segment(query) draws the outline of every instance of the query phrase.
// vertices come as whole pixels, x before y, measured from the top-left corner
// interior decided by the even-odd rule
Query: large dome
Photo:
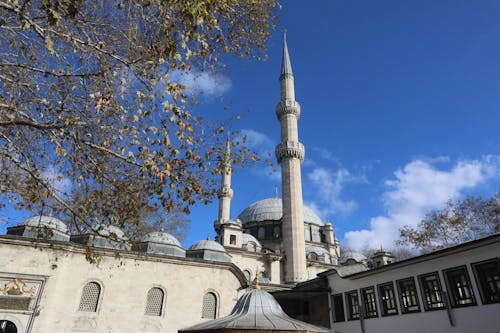
[[[238,218],[243,224],[249,222],[256,222],[265,221],[280,220],[283,214],[282,209],[282,200],[279,198],[269,198],[254,203],[242,211],[238,217]],[[323,223],[316,213],[311,209],[304,205],[304,222],[312,223],[319,225],[323,225]]]

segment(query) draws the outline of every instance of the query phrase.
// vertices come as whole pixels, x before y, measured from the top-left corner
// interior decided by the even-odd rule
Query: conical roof
[[[328,329],[303,322],[294,319],[285,314],[281,307],[271,294],[263,290],[258,289],[254,289],[243,294],[236,304],[229,316],[198,324],[188,328],[178,331],[182,332],[231,330],[258,330],[281,331],[324,332],[328,332]]]
[[[288,51],[286,39],[286,32],[284,35],[284,42],[283,47],[282,60],[280,78],[282,78],[286,75],[293,75],[291,63]]]

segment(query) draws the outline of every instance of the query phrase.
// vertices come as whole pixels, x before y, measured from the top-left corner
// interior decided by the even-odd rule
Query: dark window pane
[[[482,300],[484,304],[500,303],[500,263],[498,259],[493,259],[486,261],[482,262],[473,264],[474,271],[476,279],[480,292]]]
[[[391,282],[379,286],[379,293],[381,309],[381,312],[383,316],[399,314],[398,313],[396,302],[396,298],[393,283]]]
[[[458,307],[476,304],[467,269],[465,266],[449,269],[444,271],[447,287],[452,308],[453,307]]]
[[[353,291],[346,293],[346,297],[348,309],[348,319],[351,320],[356,320],[360,318],[360,305],[357,291]]]
[[[442,295],[442,290],[438,274],[437,272],[419,276],[419,278],[422,294],[424,306],[426,310],[431,310],[442,309],[445,307]]]
[[[343,299],[341,294],[340,294],[333,296],[334,317],[334,322],[341,322],[345,321],[345,316]]]
[[[402,313],[419,312],[420,310],[415,282],[413,278],[408,278],[401,280],[397,281],[398,289],[400,297],[400,301],[401,309]]]
[[[361,295],[362,297],[365,316],[367,318],[373,318],[378,316],[377,312],[376,299],[375,290],[373,287],[369,287],[361,290]]]

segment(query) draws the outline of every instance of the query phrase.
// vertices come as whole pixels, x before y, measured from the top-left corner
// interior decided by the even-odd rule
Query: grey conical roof
[[[293,319],[286,315],[279,304],[272,295],[263,290],[258,289],[254,289],[243,294],[236,304],[229,316],[198,324],[188,328],[180,330],[180,332],[214,330],[259,330],[282,331],[328,332],[328,329]]]
[[[292,68],[288,51],[286,39],[286,34],[285,32],[284,37],[283,52],[282,56],[282,60],[280,78],[288,74],[293,76]]]

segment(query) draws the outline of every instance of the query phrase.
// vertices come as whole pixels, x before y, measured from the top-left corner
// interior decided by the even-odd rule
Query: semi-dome
[[[216,332],[257,330],[262,331],[290,331],[313,332],[329,332],[326,328],[316,326],[291,318],[284,312],[279,304],[272,295],[263,290],[257,289],[253,289],[243,294],[237,302],[229,316],[198,324],[194,326],[180,330],[179,332],[192,332],[201,331],[205,332],[210,331]]]
[[[243,233],[242,236],[242,247],[250,251],[260,252],[262,248],[262,246],[260,242],[252,235],[247,233]],[[252,242],[254,245],[254,247],[249,246]]]
[[[283,214],[282,209],[282,200],[279,198],[269,198],[256,202],[252,204],[241,212],[237,219],[241,220],[242,223],[266,221],[280,220]],[[319,225],[323,225],[323,223],[317,214],[310,208],[304,205],[304,222],[312,223]]]
[[[164,232],[152,232],[147,234],[140,239],[141,242],[152,242],[162,244],[175,245],[181,247],[182,247],[179,241],[172,235],[168,233]]]
[[[346,251],[341,254],[340,262],[344,264],[345,263],[353,262],[360,263],[365,262],[367,261],[367,257],[360,253],[353,251]]]
[[[189,247],[189,250],[210,250],[215,251],[226,252],[223,246],[219,243],[215,241],[211,240],[200,240]]]
[[[68,233],[68,228],[66,224],[60,220],[54,217],[50,216],[34,216],[25,220],[23,223],[24,226],[37,227],[44,227],[57,230],[64,233]]]

